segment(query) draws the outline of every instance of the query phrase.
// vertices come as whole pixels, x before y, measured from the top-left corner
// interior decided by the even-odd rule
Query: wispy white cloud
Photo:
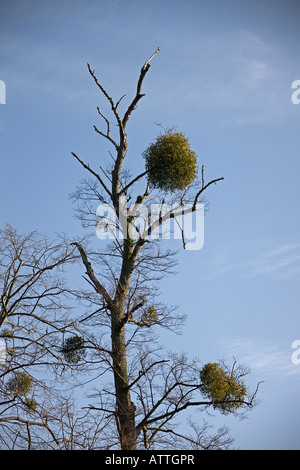
[[[250,277],[261,276],[270,276],[282,279],[291,279],[300,278],[300,244],[284,244],[262,254],[252,261],[248,266],[249,270],[248,274]]]
[[[219,117],[223,116],[224,122],[237,124],[264,123],[285,120],[291,111],[289,90],[290,86],[289,77],[290,70],[293,65],[270,44],[251,31],[237,30],[211,37],[200,34],[192,43],[191,38],[187,38],[185,42],[172,38],[172,43],[168,47],[175,49],[180,69],[180,76],[172,83],[172,87],[163,87],[165,93],[170,95],[170,102],[183,107],[187,105],[191,108],[191,104],[206,116],[212,113],[217,113]]]
[[[292,359],[294,351],[292,344],[283,344],[278,341],[269,341],[271,340],[262,341],[251,339],[240,339],[236,340],[234,339],[226,344],[225,349],[228,356],[234,356],[238,362],[250,368],[250,371],[257,376],[261,377],[262,380],[270,378],[283,380],[286,379],[299,378],[300,366],[299,364],[295,364]]]
[[[300,243],[288,243],[274,246],[271,248],[262,247],[257,245],[241,245],[239,248],[237,245],[224,247],[216,251],[204,276],[206,278],[210,278],[230,273],[238,275],[239,278],[253,278],[258,277],[267,279],[296,280],[300,280]]]

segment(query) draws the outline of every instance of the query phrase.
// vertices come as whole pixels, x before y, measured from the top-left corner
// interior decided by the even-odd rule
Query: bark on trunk
[[[136,439],[135,412],[135,407],[131,400],[130,392],[128,387],[129,383],[128,379],[126,349],[124,325],[121,324],[120,319],[120,314],[122,314],[119,310],[114,313],[112,321],[112,345],[113,365],[117,412],[117,421],[120,439],[121,447],[122,450],[136,450],[137,446]]]

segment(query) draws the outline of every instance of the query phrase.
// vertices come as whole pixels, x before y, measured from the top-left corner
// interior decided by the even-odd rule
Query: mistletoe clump
[[[32,381],[33,383],[32,377],[25,373],[21,372],[16,372],[13,377],[9,380],[8,384],[8,388],[10,392],[17,396],[26,396],[29,392],[32,386]]]
[[[201,391],[203,394],[214,402],[214,407],[218,409],[223,413],[229,413],[234,411],[243,405],[243,401],[247,392],[246,387],[242,381],[232,372],[229,373],[220,363],[208,363],[201,369],[200,377],[202,382]]]
[[[187,188],[196,177],[198,168],[197,163],[197,156],[191,149],[188,139],[181,132],[168,131],[164,134],[160,134],[154,143],[150,144],[148,148],[144,151],[143,155],[145,159],[145,165],[149,180],[152,186],[167,192],[173,192],[177,190],[183,190]]]
[[[86,353],[86,351],[84,345],[84,339],[78,335],[74,335],[65,340],[61,349],[62,354],[63,353],[65,360],[69,363],[77,364],[79,362],[85,357]]]
[[[34,398],[26,398],[25,402],[26,410],[29,413],[33,413],[37,411],[38,404]]]
[[[141,323],[144,326],[150,327],[153,324],[158,322],[158,315],[157,310],[154,306],[150,306],[144,311],[142,316]]]

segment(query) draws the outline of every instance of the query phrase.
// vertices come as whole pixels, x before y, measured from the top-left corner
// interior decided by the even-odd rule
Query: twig
[[[160,51],[160,47],[158,46],[156,50],[148,60],[147,60],[143,66],[143,69],[147,66],[154,56]]]

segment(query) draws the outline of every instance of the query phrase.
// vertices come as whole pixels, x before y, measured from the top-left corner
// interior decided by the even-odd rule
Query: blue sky
[[[212,423],[229,425],[236,447],[243,449],[300,449],[298,418],[299,414],[300,366],[292,363],[292,342],[300,338],[300,289],[299,140],[300,106],[292,103],[292,82],[300,79],[299,42],[300,2],[291,0],[213,0],[209,1],[197,0],[97,0],[0,0],[0,79],[6,83],[6,104],[0,104],[1,211],[0,224],[11,223],[23,233],[36,229],[44,233],[64,232],[73,236],[82,232],[69,196],[85,173],[71,157],[72,150],[93,165],[105,165],[109,160],[107,144],[91,128],[98,120],[96,107],[103,102],[88,73],[86,63],[89,62],[111,95],[118,100],[125,92],[129,100],[134,93],[139,69],[159,45],[161,51],[154,59],[144,85],[145,96],[140,103],[128,127],[128,164],[136,173],[143,169],[142,152],[158,133],[157,122],[166,127],[175,126],[186,134],[205,169],[206,180],[224,176],[224,181],[209,189],[206,195],[210,207],[205,219],[205,241],[202,251],[180,251],[177,277],[164,280],[162,287],[164,300],[179,305],[188,316],[183,335],[165,341],[205,362],[235,358],[251,368],[250,385],[254,388],[257,381],[264,380],[260,390],[261,404],[243,421],[215,416]]]

